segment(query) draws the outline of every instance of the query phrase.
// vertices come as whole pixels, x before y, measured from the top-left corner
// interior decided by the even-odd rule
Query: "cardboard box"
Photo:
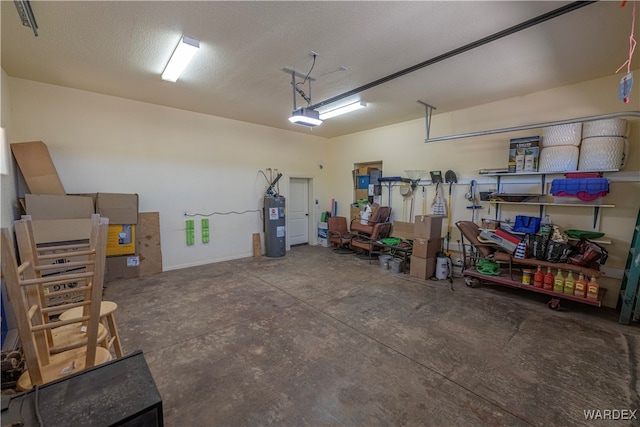
[[[514,138],[510,140],[508,167],[508,173],[535,172],[538,170],[538,161],[541,144],[540,136],[530,136],[532,137]]]
[[[425,280],[429,279],[434,276],[436,267],[436,258],[420,258],[412,255],[410,261],[410,276],[415,277]]]
[[[317,231],[317,235],[318,245],[325,247],[329,247],[328,232],[328,224],[325,222],[319,222],[318,224]]]
[[[121,256],[109,257],[106,259],[105,272],[105,282],[108,282],[120,279],[126,279],[139,277],[139,266],[140,262],[139,257],[134,255],[135,256]]]
[[[356,190],[356,200],[358,200],[363,199],[368,200],[368,195],[369,197],[368,191],[368,187],[365,188]]]
[[[26,214],[31,216],[32,220],[80,219],[85,219],[90,218],[95,212],[92,198],[83,196],[53,195],[25,194],[25,202]]]
[[[397,221],[393,221],[392,228],[390,236],[399,238],[407,240],[414,240],[414,224],[412,223]]]
[[[107,238],[106,256],[125,255],[133,255],[136,251],[135,224],[109,224]]]
[[[369,175],[372,171],[376,171],[379,169],[372,167],[368,166],[366,167],[362,167],[358,168],[358,175]]]
[[[96,200],[96,212],[102,216],[109,218],[109,224],[138,224],[138,194],[112,193],[97,193]]]
[[[442,247],[444,239],[442,238],[428,240],[423,238],[414,238],[413,243],[412,255],[421,258],[436,258],[437,253],[442,251]]]
[[[148,276],[162,272],[162,257],[160,233],[160,221],[158,212],[144,212],[138,214],[138,223],[136,226],[136,247],[140,262],[139,271],[139,277]]]
[[[11,150],[15,158],[19,168],[24,178],[30,193],[39,194],[66,195],[65,191],[46,146],[42,141],[34,141],[32,142],[15,143],[10,144]]]
[[[419,237],[428,240],[439,238],[442,236],[442,221],[445,216],[431,215],[420,215],[415,217],[414,228],[413,233],[415,238]]]
[[[35,241],[37,245],[48,243],[52,243],[68,241],[87,240],[91,237],[92,223],[92,219],[60,219],[58,220],[33,220],[32,223]]]

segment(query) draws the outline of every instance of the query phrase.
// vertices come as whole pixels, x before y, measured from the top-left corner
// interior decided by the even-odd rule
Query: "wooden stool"
[[[117,308],[117,304],[115,302],[107,301],[101,301],[100,310],[100,318],[102,321],[106,321],[106,326],[111,337],[109,343],[109,347],[113,344],[116,355],[119,358],[123,356],[123,352],[120,339],[114,317],[114,313]],[[82,314],[82,307],[79,307],[70,309],[60,314],[59,319],[63,320],[81,316]]]

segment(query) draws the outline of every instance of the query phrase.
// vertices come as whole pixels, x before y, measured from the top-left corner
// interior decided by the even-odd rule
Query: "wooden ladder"
[[[619,323],[629,325],[631,320],[640,321],[640,294],[639,290],[640,274],[640,209],[639,211],[625,268],[621,286],[621,310]]]

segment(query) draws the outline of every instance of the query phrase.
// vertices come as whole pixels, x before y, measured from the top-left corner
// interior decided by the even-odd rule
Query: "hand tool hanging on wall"
[[[477,201],[477,191],[476,186],[477,184],[475,180],[471,180],[469,193],[468,191],[465,195],[467,200],[471,201],[472,205],[467,207],[467,209],[471,209],[472,213],[471,221],[475,223],[476,217],[475,211],[482,208]]]
[[[453,183],[457,183],[457,178],[456,174],[452,170],[448,170],[445,174],[445,181],[449,184],[448,203],[448,208],[447,213],[448,217],[447,222],[447,235],[446,239],[447,241],[445,254],[446,253],[449,257],[451,253],[449,249],[449,244],[451,237],[451,220],[452,214],[451,210],[452,194],[452,187]]]

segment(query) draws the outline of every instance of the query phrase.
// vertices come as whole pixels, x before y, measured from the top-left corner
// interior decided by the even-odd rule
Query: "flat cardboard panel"
[[[20,170],[24,178],[30,193],[41,194],[66,195],[65,191],[46,146],[42,141],[34,141],[32,142],[15,143],[10,144],[12,152],[16,160]]]
[[[410,275],[424,280],[430,279],[435,274],[436,262],[436,258],[420,258],[413,255],[412,254],[410,262]]]
[[[413,241],[413,246],[412,255],[421,258],[435,258],[438,252],[442,251],[442,244],[444,239],[441,238],[428,240],[423,238],[415,238]]]
[[[423,238],[428,240],[442,237],[442,221],[445,216],[431,215],[419,215],[415,216],[415,220],[413,233],[416,238],[418,237]]]
[[[25,196],[26,214],[31,216],[32,220],[80,219],[89,219],[94,213],[94,206],[92,198],[82,196],[27,194]]]
[[[116,256],[106,258],[105,273],[105,282],[108,282],[120,279],[126,279],[139,277],[140,266],[133,266],[135,267],[128,266],[130,256]]]
[[[39,244],[80,240],[85,240],[90,238],[92,226],[92,221],[89,217],[88,219],[70,219],[48,220],[33,220],[32,223],[36,244]]]
[[[109,224],[138,224],[138,194],[112,193],[97,193],[96,200],[96,212],[105,217],[109,218]]]
[[[351,207],[350,210],[350,216],[349,223],[355,219],[358,220],[360,219],[360,209],[357,207]]]
[[[395,237],[407,240],[414,240],[414,224],[408,222],[394,221],[392,226],[391,237]]]
[[[162,272],[162,259],[160,227],[159,212],[143,212],[138,214],[138,223],[136,226],[136,235],[137,253],[140,259],[139,274],[140,277],[156,274]]]
[[[136,253],[136,234],[135,232],[136,226],[132,224],[109,224],[108,228],[106,254],[107,256],[132,255]]]

